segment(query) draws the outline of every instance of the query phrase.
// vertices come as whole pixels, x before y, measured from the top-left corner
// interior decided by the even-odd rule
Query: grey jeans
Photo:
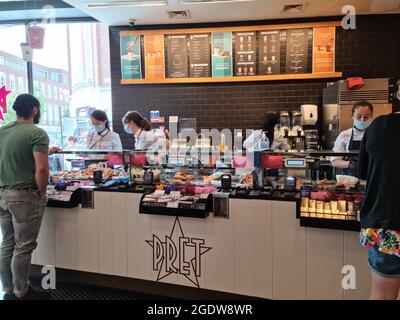
[[[0,250],[0,277],[4,292],[13,292],[19,296],[24,295],[28,289],[28,283],[31,266],[32,251],[37,247],[37,240],[45,207],[46,207],[46,200],[41,199],[39,192],[32,190],[20,190],[0,189],[0,224],[2,236],[2,240]]]

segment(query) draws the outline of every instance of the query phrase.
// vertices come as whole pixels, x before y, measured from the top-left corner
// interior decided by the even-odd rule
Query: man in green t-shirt
[[[32,291],[28,285],[32,253],[37,245],[37,239],[46,203],[46,191],[49,175],[49,165],[48,161],[49,147],[49,139],[47,133],[35,125],[39,123],[40,115],[40,103],[33,95],[23,94],[16,98],[13,108],[17,115],[17,120],[0,128],[0,224],[2,236],[2,241],[0,249],[0,275],[5,299],[39,299],[44,297]],[[57,152],[54,148],[50,153]]]

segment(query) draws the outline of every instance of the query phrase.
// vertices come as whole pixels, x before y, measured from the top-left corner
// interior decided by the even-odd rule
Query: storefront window
[[[42,111],[42,117],[40,126],[48,132],[52,144],[63,147],[69,136],[77,136],[80,146],[85,146],[86,135],[89,129],[89,116],[92,110],[99,109],[106,111],[111,121],[111,95],[108,27],[98,23],[72,23],[68,24],[51,24],[46,26],[45,40],[43,49],[34,49],[33,74],[33,82],[34,95],[41,101]],[[12,91],[7,98],[8,105],[12,105],[17,95],[28,92],[27,65],[22,58],[20,44],[26,41],[25,25],[16,26],[0,26],[0,86],[5,85],[7,89]],[[9,108],[4,121],[0,121],[0,126],[16,119],[16,115],[12,108]]]
[[[92,109],[100,109],[105,110],[111,120],[111,95],[109,50],[108,27],[98,23],[72,23],[68,24],[62,24],[46,25],[44,48],[34,52],[33,70],[34,80],[39,81],[39,85],[35,87],[35,94],[42,96],[46,107],[41,123],[42,127],[48,132],[52,144],[62,147],[66,146],[68,137],[73,136],[77,137],[79,146],[85,147],[86,142],[86,135],[89,129],[89,116]],[[83,113],[82,110],[89,110]]]
[[[14,90],[16,89],[16,80],[15,75],[11,74],[9,76],[9,89]]]
[[[26,41],[25,25],[19,25],[10,26],[6,25],[0,25],[0,86],[6,86],[6,89],[12,91],[7,97],[7,105],[12,106],[15,100],[18,95],[27,91],[27,73],[26,62],[23,62],[20,44]],[[10,106],[4,116],[4,121],[0,119],[0,126],[15,120],[16,116],[14,112]]]
[[[21,92],[25,92],[25,90],[24,81],[22,77],[18,77],[18,91]]]

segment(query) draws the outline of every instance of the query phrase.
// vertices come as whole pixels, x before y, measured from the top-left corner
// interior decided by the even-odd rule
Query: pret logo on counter
[[[201,260],[203,255],[211,249],[211,247],[205,246],[205,239],[192,238],[185,236],[180,222],[178,217],[176,217],[170,235],[166,235],[163,239],[154,234],[152,240],[145,240],[153,249],[153,270],[158,271],[157,282],[172,274],[179,274],[185,277],[196,286],[200,287],[198,279],[201,277]]]

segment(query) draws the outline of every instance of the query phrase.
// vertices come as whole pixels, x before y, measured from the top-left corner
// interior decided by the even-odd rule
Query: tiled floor
[[[167,299],[164,297],[149,295],[137,292],[125,291],[99,287],[75,284],[65,283],[57,283],[56,286],[57,289],[51,291],[51,300],[151,300]],[[37,291],[42,291],[41,285],[39,280],[32,279],[31,286]],[[4,299],[3,298],[3,292],[1,282],[0,283],[0,300]],[[2,238],[0,230],[0,243]]]
[[[65,283],[56,283],[56,289],[50,291],[51,296],[50,300],[163,300],[168,299],[165,297],[145,294],[137,292],[128,291],[112,289],[100,287],[84,285]],[[31,285],[34,290],[39,292],[43,290],[40,285],[40,281],[32,278]],[[0,300],[4,299],[3,298],[3,294],[0,295]],[[0,286],[1,289],[1,283]]]

